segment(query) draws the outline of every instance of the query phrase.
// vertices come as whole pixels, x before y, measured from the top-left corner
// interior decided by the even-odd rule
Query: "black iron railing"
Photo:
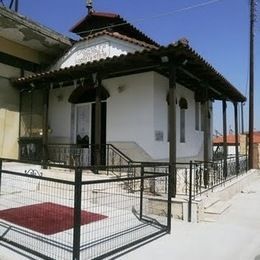
[[[47,152],[48,156],[48,162],[52,164],[64,165],[73,167],[77,164],[83,167],[95,165],[97,153],[97,149],[99,146],[99,151],[98,151],[100,155],[101,161],[100,165],[115,166],[113,165],[126,166],[133,161],[123,153],[112,144],[106,144],[98,146],[90,144],[88,145],[66,144],[48,144]]]
[[[236,162],[236,157],[227,157],[227,167],[225,167],[225,161],[222,159],[211,162],[195,162],[194,168],[195,172],[194,177],[194,194],[196,195],[206,191],[224,183],[242,174],[247,172],[248,167],[247,166],[247,156],[241,155],[239,158],[239,166]]]

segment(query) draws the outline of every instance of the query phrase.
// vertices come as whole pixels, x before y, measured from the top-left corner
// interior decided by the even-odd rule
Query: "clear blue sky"
[[[119,14],[136,26],[149,36],[161,44],[166,45],[183,37],[188,38],[192,47],[199,53],[221,73],[244,94],[248,95],[247,87],[249,66],[249,0],[222,0],[213,4],[203,7],[160,17],[161,18],[153,18],[159,14],[170,13],[175,10],[202,3],[208,0],[130,0],[93,0],[95,10],[113,12]],[[71,36],[68,32],[69,28],[86,15],[85,0],[20,0],[20,12],[25,15],[61,33]],[[255,127],[260,130],[260,95],[259,91],[260,81],[260,75],[259,70],[260,58],[259,53],[260,47],[258,35],[260,31],[260,24],[257,22],[256,27],[255,84]],[[222,130],[222,116],[220,106],[220,102],[215,102],[214,129]],[[233,107],[231,103],[228,106],[228,125],[233,125]],[[248,104],[245,105],[245,124],[248,125]],[[260,18],[260,11],[257,12]]]

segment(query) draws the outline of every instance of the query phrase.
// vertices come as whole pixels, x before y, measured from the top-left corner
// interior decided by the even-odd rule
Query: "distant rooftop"
[[[223,138],[225,137],[221,136],[217,136],[216,138],[216,135],[213,139],[213,144],[216,145],[223,145],[224,141]],[[234,134],[231,134],[227,135],[227,145],[235,145],[235,136]],[[254,131],[253,142],[256,143],[260,143],[260,132],[256,131],[255,133]],[[239,137],[239,143],[240,141],[240,135]],[[248,135],[248,133],[245,134]]]
[[[51,55],[55,55],[64,49],[72,45],[72,41],[67,37],[32,20],[5,7],[0,6],[0,37],[2,37],[12,41],[17,42],[22,45],[27,46],[33,49],[50,54]]]

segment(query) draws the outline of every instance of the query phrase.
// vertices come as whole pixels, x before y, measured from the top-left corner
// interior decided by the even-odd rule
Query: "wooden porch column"
[[[203,108],[203,114],[204,118],[200,119],[204,121],[204,162],[204,186],[207,187],[209,183],[209,110],[208,93],[208,89],[206,85],[205,87],[203,100],[203,105],[202,110]]]
[[[244,105],[241,101],[241,133],[244,134],[244,110],[243,107]]]
[[[101,163],[101,83],[102,81],[98,74],[96,90],[95,113],[95,161],[95,165],[100,165]]]
[[[43,130],[42,134],[43,134],[42,138],[43,148],[43,168],[46,169],[47,169],[48,159],[48,120],[49,102],[49,87],[46,87],[43,91]]]
[[[236,165],[236,173],[238,176],[240,167],[239,162],[239,152],[238,148],[239,144],[238,135],[238,103],[236,102],[234,102],[234,118],[235,134],[235,149]]]
[[[223,177],[226,178],[227,176],[227,116],[226,111],[227,107],[226,100],[223,100],[222,103],[223,120],[223,154],[224,158],[223,173]]]
[[[176,165],[176,66],[172,60],[170,60],[169,69],[169,151],[170,175],[170,179],[172,183],[171,188],[172,186],[172,197],[176,196]]]
[[[202,95],[201,100],[201,108],[203,112],[203,118],[201,118],[202,122],[203,122],[202,126],[203,136],[203,151],[204,169],[203,182],[205,187],[208,187],[209,181],[209,160],[210,162],[209,153],[209,133],[210,129],[209,112],[209,105],[208,88],[207,84],[203,83],[202,82],[203,92],[200,94]]]

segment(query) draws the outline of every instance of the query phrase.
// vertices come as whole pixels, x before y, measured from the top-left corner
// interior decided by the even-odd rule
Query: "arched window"
[[[180,141],[181,143],[185,143],[185,124],[186,126],[185,121],[185,110],[188,109],[188,104],[186,99],[185,98],[181,98],[179,101],[180,113]]]

